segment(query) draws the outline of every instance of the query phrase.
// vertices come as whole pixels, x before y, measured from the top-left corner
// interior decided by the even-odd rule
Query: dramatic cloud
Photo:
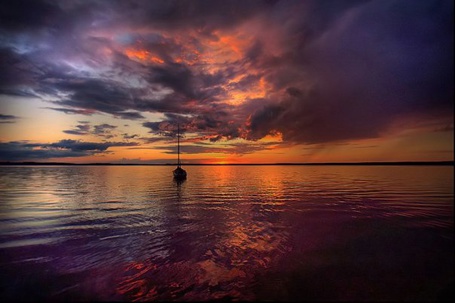
[[[270,136],[280,136],[284,142],[315,144],[378,137],[396,121],[404,117],[417,116],[423,119],[428,115],[441,117],[441,129],[453,118],[453,0],[410,1],[406,0],[338,1],[323,0],[291,1],[72,1],[37,1],[4,1],[0,6],[0,94],[15,96],[33,96],[49,103],[48,109],[68,114],[102,114],[139,123],[155,136],[174,137],[178,123],[183,133],[215,143],[239,138],[254,141]],[[90,131],[87,125],[81,124],[62,132],[75,135],[94,134],[110,139],[115,128],[108,124],[95,126]],[[124,139],[139,139],[139,135],[123,134]],[[158,114],[155,120],[145,120],[151,114]],[[154,142],[162,140],[154,137],[142,141]]]
[[[251,138],[260,138],[272,129],[282,132],[284,140],[317,143],[337,140],[376,137],[388,125],[401,115],[435,111],[451,116],[453,105],[453,43],[446,43],[453,38],[453,29],[450,25],[453,19],[453,2],[428,2],[412,3],[408,1],[389,1],[385,3],[373,1],[341,13],[337,20],[315,39],[301,46],[300,51],[292,61],[298,63],[313,79],[310,87],[306,88],[307,84],[302,82],[286,87],[289,83],[283,83],[283,77],[276,75],[275,88],[286,88],[287,95],[279,102],[268,105],[256,112],[251,118]]]
[[[106,152],[108,148],[120,146],[136,146],[138,143],[112,142],[105,142],[101,143],[91,142],[86,142],[67,139],[52,143],[32,143],[25,141],[0,142],[0,158],[4,161],[37,160],[44,160],[54,158],[80,157],[102,153]]]

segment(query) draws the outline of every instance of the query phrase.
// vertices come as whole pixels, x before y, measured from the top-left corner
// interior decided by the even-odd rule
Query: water
[[[418,301],[437,300],[453,295],[454,260],[453,229],[454,225],[453,166],[185,166],[189,176],[183,183],[173,182],[171,166],[0,166],[0,298],[19,300],[111,300],[134,301],[159,300],[163,301],[242,300],[392,300]]]

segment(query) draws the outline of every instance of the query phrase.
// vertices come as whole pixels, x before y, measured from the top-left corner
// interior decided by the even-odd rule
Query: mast
[[[181,165],[180,160],[180,142],[179,137],[180,139],[179,130],[179,123],[178,125],[177,137],[178,139],[178,167],[182,166]]]

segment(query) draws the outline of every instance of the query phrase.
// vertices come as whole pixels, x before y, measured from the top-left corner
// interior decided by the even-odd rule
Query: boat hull
[[[173,171],[173,175],[175,179],[186,179],[187,175],[186,171],[183,169],[179,167],[177,168]]]

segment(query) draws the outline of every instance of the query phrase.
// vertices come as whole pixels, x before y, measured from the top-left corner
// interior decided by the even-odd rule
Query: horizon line
[[[448,160],[446,161],[377,161],[355,162],[287,162],[265,163],[182,163],[181,166],[256,166],[293,166],[314,166],[318,165],[322,166],[327,165],[397,165],[449,165],[454,166],[454,160]],[[105,166],[166,166],[177,165],[174,163],[126,163],[104,162],[81,163],[63,162],[51,162],[21,161],[17,162],[11,161],[0,161],[0,165],[82,165]]]

